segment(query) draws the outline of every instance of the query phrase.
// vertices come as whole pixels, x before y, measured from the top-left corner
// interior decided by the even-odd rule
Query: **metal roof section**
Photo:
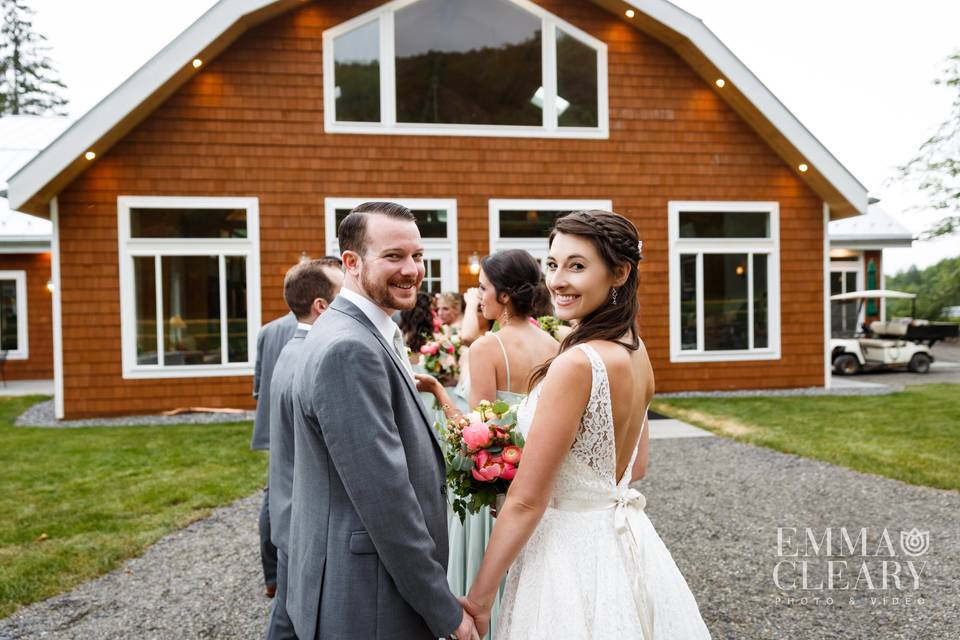
[[[831,248],[874,249],[905,247],[910,247],[914,239],[913,233],[897,221],[880,207],[874,204],[869,206],[867,214],[829,222],[829,235]]]

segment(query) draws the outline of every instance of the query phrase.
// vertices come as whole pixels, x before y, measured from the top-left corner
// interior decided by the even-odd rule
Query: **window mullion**
[[[228,364],[227,320],[227,307],[226,284],[225,261],[225,257],[222,253],[218,255],[218,271],[220,318],[220,322],[221,364]]]
[[[754,254],[747,252],[747,299],[748,321],[748,349],[753,351],[754,347],[754,290],[753,286],[754,272],[754,262],[753,258]]]
[[[162,259],[160,255],[154,255],[155,279],[155,292],[156,324],[157,362],[158,366],[164,366],[165,362],[163,344],[163,301],[162,288],[163,284],[162,279]]]
[[[388,128],[396,126],[395,47],[394,11],[386,11],[381,15],[379,24],[380,30],[379,34],[380,42],[380,100],[381,124]]]
[[[546,131],[551,132],[556,131],[558,127],[557,102],[556,38],[556,26],[553,21],[543,18],[542,23],[542,80],[544,93],[543,110],[543,124]]]
[[[705,351],[704,328],[705,321],[704,314],[703,268],[703,253],[698,251],[696,263],[696,300],[697,322],[697,351],[701,352]]]

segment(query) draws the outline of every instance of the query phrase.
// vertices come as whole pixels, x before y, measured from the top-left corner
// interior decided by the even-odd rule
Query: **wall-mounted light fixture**
[[[54,285],[52,281],[53,280],[48,280],[46,284],[46,288],[51,294],[54,290]]]
[[[307,251],[302,251],[300,256],[299,261],[301,264],[309,262],[310,260],[309,253],[308,255]]]
[[[469,272],[473,275],[478,275],[480,271],[480,264],[479,257],[477,252],[473,252],[470,256],[468,261],[469,267]]]

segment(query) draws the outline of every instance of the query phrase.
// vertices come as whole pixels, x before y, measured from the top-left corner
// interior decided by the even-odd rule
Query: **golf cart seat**
[[[858,340],[861,347],[866,348],[885,348],[891,346],[891,338],[884,339],[872,338],[861,338]]]
[[[901,321],[894,320],[886,322],[880,321],[875,321],[869,324],[870,333],[875,336],[882,336],[901,337],[906,335],[909,327],[909,321],[905,323]]]

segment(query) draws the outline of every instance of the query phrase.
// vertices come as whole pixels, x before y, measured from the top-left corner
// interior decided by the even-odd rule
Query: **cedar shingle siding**
[[[0,254],[0,271],[24,271],[26,275],[28,330],[28,358],[24,360],[7,360],[4,367],[4,377],[8,380],[37,380],[53,378],[52,309],[52,297],[47,285],[51,277],[51,253],[39,253],[37,254]]]
[[[555,0],[541,6],[609,44],[609,140],[324,134],[321,37],[323,30],[377,6],[376,2],[315,2],[253,29],[233,44],[61,193],[59,198],[62,269],[65,417],[148,412],[189,405],[253,407],[250,377],[145,380],[121,379],[117,225],[117,195],[252,196],[259,198],[263,322],[283,314],[282,275],[304,250],[315,256],[324,254],[323,198],[341,196],[457,198],[461,288],[476,282],[467,270],[466,256],[488,253],[488,198],[612,199],[616,211],[630,217],[640,229],[645,257],[641,267],[642,331],[656,370],[658,391],[809,386],[823,384],[823,245],[822,202],[752,129],[673,51],[589,2]],[[752,200],[780,202],[782,359],[778,361],[670,364],[668,337],[667,200]],[[31,355],[39,337],[31,328]]]

